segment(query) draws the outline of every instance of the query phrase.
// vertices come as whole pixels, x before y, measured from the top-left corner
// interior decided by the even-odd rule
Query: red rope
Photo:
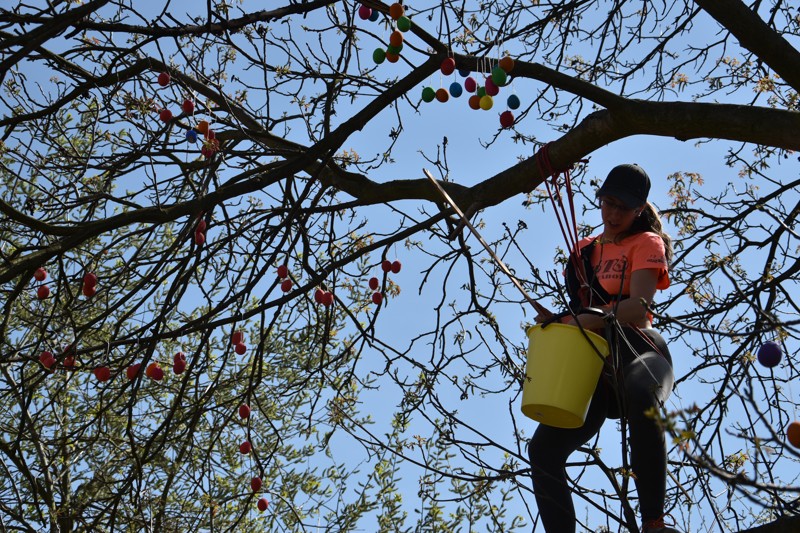
[[[537,166],[543,179],[561,231],[569,251],[569,256],[573,262],[577,277],[582,286],[581,299],[588,295],[582,294],[588,291],[588,279],[582,262],[579,258],[577,220],[574,202],[574,198],[569,169],[558,171],[553,168],[549,154],[549,143],[545,143],[535,155]],[[559,185],[558,179],[562,173],[564,177],[564,187],[568,200],[568,210],[564,203],[562,194],[558,192]]]

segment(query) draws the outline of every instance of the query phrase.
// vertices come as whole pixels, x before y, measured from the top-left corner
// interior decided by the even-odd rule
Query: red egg
[[[334,296],[332,292],[330,292],[326,291],[324,297],[323,303],[326,307],[330,307],[334,302]]]
[[[477,89],[477,81],[471,76],[470,76],[465,79],[463,84],[466,91],[472,93],[476,91]]]
[[[454,72],[456,65],[454,58],[450,57],[444,59],[440,67],[441,72],[446,75],[450,75]]]
[[[500,123],[502,128],[506,129],[512,127],[514,123],[514,117],[511,111],[507,110],[500,114]]]
[[[262,512],[266,510],[268,507],[268,500],[264,497],[263,497],[258,500],[257,505],[258,510]]]
[[[485,78],[485,86],[486,94],[490,96],[495,96],[499,93],[500,89],[490,77]]]
[[[317,304],[323,304],[325,299],[325,294],[327,293],[323,290],[319,288],[318,287],[315,291],[314,295],[314,299]]]
[[[95,368],[93,372],[95,376],[98,381],[103,382],[108,381],[111,377],[110,369],[106,366],[105,366]]]
[[[364,5],[361,5],[358,10],[358,14],[361,19],[363,20],[367,20],[371,17],[372,13],[372,9]]]
[[[796,448],[800,448],[800,422],[796,421],[792,421],[787,428],[787,438],[790,443]]]

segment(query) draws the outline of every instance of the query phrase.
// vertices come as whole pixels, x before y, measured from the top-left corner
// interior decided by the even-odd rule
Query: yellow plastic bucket
[[[524,381],[521,412],[528,417],[545,425],[563,428],[582,427],[603,366],[603,360],[609,353],[608,343],[603,337],[587,330],[581,331],[577,326],[555,323],[543,328],[538,324],[527,329],[529,340],[525,383]]]

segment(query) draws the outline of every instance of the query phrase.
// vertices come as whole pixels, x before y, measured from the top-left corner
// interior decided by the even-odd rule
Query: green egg
[[[494,83],[499,87],[505,85],[507,81],[507,73],[503,69],[498,66],[493,69],[491,74],[491,78]]]
[[[403,32],[409,31],[411,27],[411,22],[409,18],[405,16],[401,16],[397,21],[397,29]]]

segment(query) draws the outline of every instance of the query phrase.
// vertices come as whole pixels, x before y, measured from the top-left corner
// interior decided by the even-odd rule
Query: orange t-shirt
[[[592,251],[591,262],[595,267],[597,279],[602,287],[613,297],[620,294],[620,284],[622,284],[622,296],[629,296],[631,275],[634,271],[644,269],[658,269],[657,290],[663,290],[669,287],[668,267],[663,240],[654,232],[643,232],[623,238],[619,243],[597,242]],[[588,237],[579,241],[578,246],[580,250],[597,237]]]

